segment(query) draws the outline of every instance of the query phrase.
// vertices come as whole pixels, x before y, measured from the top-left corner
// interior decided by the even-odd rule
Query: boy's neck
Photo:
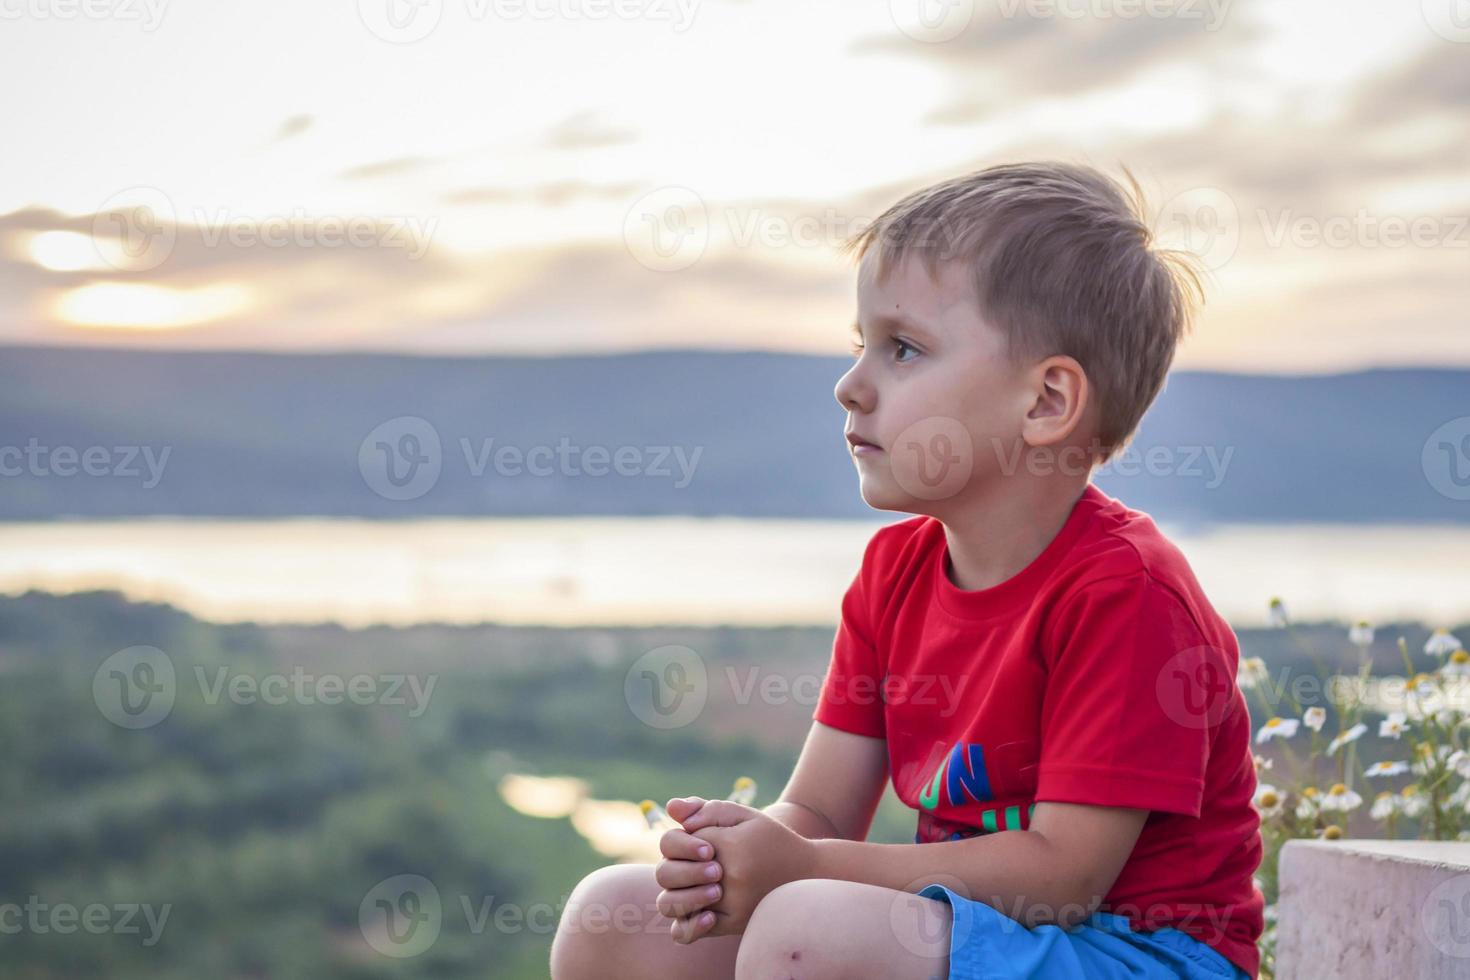
[[[1061,479],[1054,477],[1022,481],[1009,478],[999,480],[987,497],[969,502],[963,513],[945,515],[942,520],[948,547],[949,563],[945,571],[953,585],[966,590],[979,590],[999,585],[1028,567],[1059,533],[1088,484],[1088,479]]]

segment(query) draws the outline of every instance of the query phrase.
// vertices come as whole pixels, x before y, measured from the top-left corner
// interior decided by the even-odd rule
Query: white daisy
[[[1446,757],[1446,765],[1464,779],[1470,779],[1470,753],[1456,749]]]
[[[1374,635],[1374,627],[1366,620],[1360,620],[1349,629],[1349,641],[1354,645],[1364,649],[1372,645]]]
[[[1281,737],[1290,738],[1296,734],[1300,721],[1296,719],[1285,719],[1278,717],[1273,717],[1266,722],[1257,733],[1255,740],[1257,744],[1263,743],[1274,737]]]
[[[1259,784],[1252,800],[1262,817],[1271,817],[1279,814],[1284,805],[1284,797],[1277,788],[1269,784]]]
[[[1273,759],[1257,754],[1253,754],[1253,760],[1255,769],[1258,775],[1263,771],[1273,769]]]
[[[1288,625],[1289,619],[1285,605],[1279,597],[1272,597],[1269,606],[1268,620],[1272,627],[1282,628]]]
[[[1401,811],[1406,817],[1417,818],[1427,811],[1428,805],[1428,797],[1417,784],[1411,784],[1401,790],[1398,803]]]
[[[1460,640],[1443,627],[1435,630],[1425,645],[1424,652],[1437,657],[1443,657],[1462,647]]]
[[[1409,771],[1409,764],[1404,761],[1382,761],[1374,763],[1366,769],[1365,775],[1370,778],[1394,776]]]
[[[1265,661],[1259,657],[1246,657],[1241,660],[1238,667],[1237,680],[1237,686],[1243,690],[1250,690],[1255,688],[1268,677]]]
[[[1321,798],[1320,806],[1323,811],[1340,811],[1347,812],[1361,805],[1363,801],[1361,796],[1341,783],[1337,783]]]
[[[1321,729],[1326,719],[1326,714],[1325,709],[1319,706],[1314,706],[1306,709],[1302,717],[1302,721],[1306,726],[1314,731],[1320,732]]]
[[[1399,800],[1398,795],[1390,791],[1381,791],[1375,798],[1370,810],[1370,817],[1375,820],[1382,821],[1397,813],[1399,809]]]
[[[1407,715],[1402,712],[1389,712],[1380,723],[1378,736],[1397,739],[1407,730]]]
[[[1463,677],[1470,676],[1470,653],[1463,649],[1457,649],[1450,653],[1445,663],[1440,669],[1441,675],[1449,677]]]
[[[1329,755],[1334,754],[1337,749],[1360,738],[1367,730],[1367,725],[1358,723],[1345,732],[1341,733],[1333,739],[1326,750]]]
[[[1308,786],[1303,789],[1301,797],[1295,809],[1295,814],[1298,819],[1305,820],[1315,818],[1319,810],[1320,798],[1320,792],[1314,787]]]
[[[1416,748],[1415,758],[1411,762],[1411,770],[1416,774],[1425,775],[1438,768],[1441,763],[1446,763],[1452,750],[1449,745],[1432,746],[1428,743],[1421,743]]]

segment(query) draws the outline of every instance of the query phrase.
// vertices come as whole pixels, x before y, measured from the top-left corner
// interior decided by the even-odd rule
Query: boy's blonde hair
[[[872,249],[880,280],[909,254],[919,257],[932,278],[937,278],[938,263],[959,260],[969,264],[981,314],[1005,333],[1010,360],[1018,368],[1058,353],[1076,358],[1086,373],[1099,402],[1098,462],[1105,462],[1132,437],[1145,411],[1163,388],[1177,345],[1190,326],[1195,305],[1204,299],[1199,278],[1185,253],[1155,248],[1139,182],[1124,167],[1127,188],[1089,166],[1047,161],[994,166],[925,188],[906,196],[841,246],[859,262]]]

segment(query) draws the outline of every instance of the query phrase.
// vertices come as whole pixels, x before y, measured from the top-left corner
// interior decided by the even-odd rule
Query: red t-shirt
[[[1208,602],[1183,556],[1145,513],[1134,511],[1089,483],[1054,540],[1020,573],[992,588],[963,591],[950,580],[944,526],[924,515],[883,527],[873,536],[842,603],[841,620],[814,719],[837,729],[886,739],[894,792],[919,813],[916,843],[1026,828],[1037,800],[1149,809],[1150,813],[1133,850],[1100,909],[1127,917],[1137,931],[1173,926],[1209,945],[1255,977],[1265,901],[1251,880],[1262,858],[1248,711],[1235,681],[1239,652],[1235,634]]]

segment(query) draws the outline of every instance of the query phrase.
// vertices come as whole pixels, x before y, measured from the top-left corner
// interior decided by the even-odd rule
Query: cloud
[[[850,49],[860,55],[886,55],[916,59],[940,68],[949,76],[948,85],[959,90],[958,98],[932,112],[924,121],[944,125],[965,125],[984,120],[1021,99],[1049,96],[1073,96],[1094,90],[1122,85],[1148,70],[1166,64],[1199,64],[1246,46],[1263,35],[1239,8],[1245,5],[1224,0],[1173,4],[1170,16],[1077,16],[1079,4],[1051,4],[1021,0],[993,0],[976,4],[976,14],[961,34],[942,42],[920,42],[898,31],[858,39]]]
[[[612,184],[596,184],[579,180],[564,180],[526,187],[490,186],[465,188],[444,195],[443,202],[450,205],[520,204],[528,202],[545,207],[561,207],[579,200],[626,200],[642,186],[636,183]]]
[[[276,143],[284,142],[309,130],[314,124],[314,116],[307,114],[297,114],[284,120],[274,139]]]
[[[420,171],[436,163],[433,159],[415,156],[408,156],[378,161],[346,169],[339,174],[340,178],[350,180],[370,179],[387,176],[398,176]]]
[[[550,129],[544,141],[545,147],[556,150],[583,150],[636,142],[637,133],[629,129],[600,124],[595,111],[585,111],[570,116]]]

